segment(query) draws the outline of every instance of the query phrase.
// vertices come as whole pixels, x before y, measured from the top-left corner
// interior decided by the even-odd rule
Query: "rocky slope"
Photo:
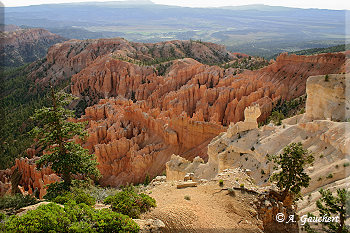
[[[20,66],[26,63],[32,62],[38,60],[36,59],[42,58],[46,55],[48,48],[54,44],[64,41],[65,39],[44,29],[35,28],[25,29],[21,29],[17,27],[6,26],[5,31],[0,33],[1,46],[0,49],[0,56],[1,66]]]
[[[183,180],[187,173],[192,173],[196,180],[204,178],[209,179],[215,178],[219,174],[229,168],[244,168],[254,180],[257,186],[269,186],[268,178],[273,173],[273,165],[267,159],[267,154],[271,155],[281,153],[284,147],[293,142],[302,142],[303,146],[314,154],[315,160],[314,164],[307,169],[311,179],[310,186],[302,191],[304,198],[299,204],[299,214],[316,211],[315,202],[320,196],[318,191],[321,187],[330,188],[333,192],[337,188],[346,188],[349,174],[350,130],[350,125],[348,121],[350,114],[348,109],[350,105],[349,98],[345,98],[349,84],[348,74],[330,75],[326,82],[324,75],[310,77],[307,82],[307,90],[308,96],[306,104],[306,113],[284,120],[282,126],[267,125],[259,128],[250,122],[260,114],[257,106],[245,112],[246,118],[245,122],[240,122],[230,125],[227,131],[214,138],[208,146],[209,162],[205,163],[196,157],[193,163],[179,156],[172,156],[171,161],[167,163],[167,180]]]

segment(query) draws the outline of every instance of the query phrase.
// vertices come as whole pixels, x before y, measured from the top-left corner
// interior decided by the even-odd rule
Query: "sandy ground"
[[[255,197],[254,194],[242,193],[236,190],[234,195],[230,195],[227,190],[220,190],[225,187],[220,187],[217,181],[213,181],[198,185],[197,187],[191,187],[177,190],[175,182],[166,182],[149,189],[149,195],[156,199],[157,203],[157,207],[150,212],[144,214],[142,218],[147,219],[151,218],[153,219],[157,218],[163,221],[166,226],[166,232],[243,232],[260,232],[258,226],[261,222],[257,220],[257,213],[252,206],[252,202]],[[186,200],[185,197],[189,198],[191,200]]]

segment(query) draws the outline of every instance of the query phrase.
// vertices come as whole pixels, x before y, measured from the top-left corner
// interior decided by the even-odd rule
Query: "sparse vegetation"
[[[219,186],[223,186],[224,185],[224,181],[222,180],[223,179],[219,180]]]
[[[293,116],[297,114],[301,114],[305,112],[306,95],[305,95],[294,99],[290,101],[284,101],[280,99],[277,102],[272,109],[270,117],[268,118],[266,122],[264,122],[260,123],[260,126],[267,124],[271,122],[275,124],[276,125],[281,125],[283,119]]]
[[[333,178],[333,174],[331,173],[327,175],[326,178],[329,179]]]
[[[190,199],[191,201],[191,197],[189,195],[185,195],[184,198],[184,199],[189,201]]]
[[[263,58],[257,57],[252,58],[250,55],[247,59],[247,57],[242,57],[237,59],[236,61],[222,64],[221,67],[225,69],[232,68],[234,68],[240,70],[248,69],[251,70],[256,70],[266,66],[269,65],[269,62]]]
[[[269,119],[270,122],[272,122],[276,125],[280,125],[282,124],[282,120],[286,117],[279,111],[273,111],[270,116]]]

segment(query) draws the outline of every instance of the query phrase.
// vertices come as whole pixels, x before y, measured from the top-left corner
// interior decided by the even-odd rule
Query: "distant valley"
[[[281,52],[289,52],[306,49],[332,46],[345,43],[346,38],[345,31],[345,17],[346,11],[334,10],[304,9],[281,7],[273,7],[262,5],[252,5],[237,7],[205,8],[194,8],[160,5],[145,1],[138,3],[128,2],[90,3],[60,4],[42,5],[26,7],[8,7],[5,14],[6,24],[13,24],[23,26],[44,28],[65,38],[86,39],[121,37],[134,42],[154,42],[174,40],[202,40],[226,45],[230,51],[246,53],[250,55],[269,57]]]

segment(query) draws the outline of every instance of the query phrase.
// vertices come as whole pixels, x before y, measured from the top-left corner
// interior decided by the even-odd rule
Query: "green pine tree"
[[[75,123],[67,119],[74,116],[74,112],[65,107],[72,101],[73,97],[63,92],[54,93],[53,88],[52,91],[51,96],[52,106],[50,107],[45,107],[35,111],[35,113],[32,118],[38,124],[31,132],[35,137],[38,143],[46,153],[40,157],[37,163],[39,169],[45,166],[51,166],[54,172],[58,174],[63,178],[64,186],[68,189],[72,183],[72,175],[83,175],[84,177],[95,178],[99,178],[99,173],[95,156],[73,140],[77,136],[83,140],[87,135],[84,129],[86,124],[80,123]]]
[[[282,154],[276,156],[272,156],[268,159],[271,160],[278,165],[275,169],[279,168],[282,170],[280,172],[273,174],[270,178],[271,181],[277,181],[276,185],[282,192],[281,198],[283,201],[288,194],[292,194],[297,201],[300,197],[300,192],[302,187],[308,187],[311,178],[305,173],[304,169],[308,164],[312,164],[314,160],[313,156],[310,152],[303,148],[301,142],[298,143],[292,143],[284,148]]]
[[[350,227],[345,225],[345,221],[349,218],[350,214],[350,191],[343,189],[337,189],[337,196],[333,196],[330,190],[322,189],[319,191],[322,197],[316,202],[316,205],[320,214],[319,213],[319,217],[325,217],[323,216],[333,217],[337,217],[337,221],[322,221],[321,224],[322,232],[339,233],[350,233]],[[319,232],[319,231],[311,227],[309,223],[305,223],[305,230],[309,233],[315,233]],[[314,215],[309,213],[307,217],[315,217]]]

